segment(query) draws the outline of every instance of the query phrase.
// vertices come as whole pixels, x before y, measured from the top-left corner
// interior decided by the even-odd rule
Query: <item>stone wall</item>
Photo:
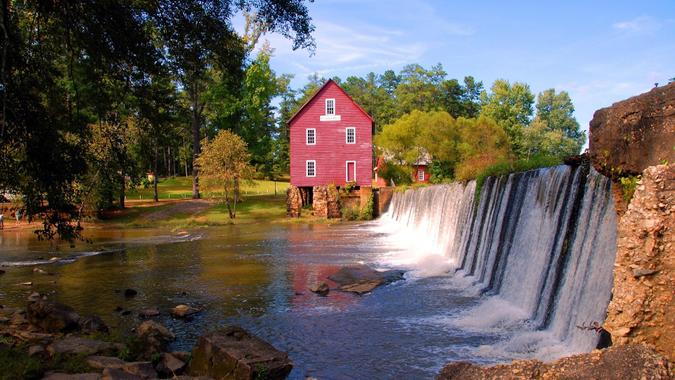
[[[648,92],[616,103],[609,107],[596,111],[590,124],[589,153],[595,168],[601,173],[615,180],[618,176],[640,174],[645,168],[666,162],[671,163],[675,162],[675,86],[675,82],[664,86],[655,88]]]
[[[611,332],[615,344],[644,343],[654,347],[672,361],[675,360],[675,286],[675,230],[675,164],[649,167],[645,170],[626,212],[621,218],[618,227],[618,245],[614,276],[613,298],[608,309],[608,315],[604,327]]]
[[[302,199],[300,191],[297,186],[290,186],[287,190],[286,202],[287,210],[287,217],[300,217],[301,215],[302,203]]]
[[[390,203],[393,196],[394,188],[392,187],[381,187],[378,191],[377,203],[378,215],[385,213],[388,209]]]

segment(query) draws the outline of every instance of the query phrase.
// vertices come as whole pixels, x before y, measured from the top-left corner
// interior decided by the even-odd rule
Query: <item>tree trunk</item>
[[[199,193],[199,168],[196,163],[200,153],[201,153],[201,140],[199,120],[201,113],[201,107],[199,100],[199,91],[195,88],[198,84],[194,83],[192,91],[192,199],[198,199],[201,197]]]
[[[124,172],[121,172],[121,186],[119,194],[119,208],[124,210],[125,206],[125,187],[126,185],[125,180],[125,176]]]
[[[158,175],[157,171],[158,167],[158,155],[157,146],[155,146],[154,164],[153,173],[153,198],[155,202],[158,202]]]

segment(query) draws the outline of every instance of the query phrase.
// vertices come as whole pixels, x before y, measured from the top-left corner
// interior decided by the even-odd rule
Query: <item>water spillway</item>
[[[611,296],[612,278],[616,246],[616,220],[609,180],[592,169],[563,165],[504,176],[487,178],[478,195],[476,183],[440,185],[395,194],[383,222],[397,225],[409,240],[412,236],[418,243],[417,248],[406,251],[408,264],[431,262],[436,269],[445,265],[444,271],[463,281],[464,285],[483,295],[484,302],[455,321],[463,327],[486,328],[502,327],[510,323],[519,325],[519,333],[512,335],[500,348],[505,356],[536,356],[547,359],[569,353],[589,351],[596,346],[598,335],[575,327],[604,321],[607,306]]]

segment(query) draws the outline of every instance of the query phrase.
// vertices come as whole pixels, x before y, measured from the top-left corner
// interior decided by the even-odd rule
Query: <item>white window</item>
[[[306,129],[306,144],[309,145],[315,145],[316,143],[316,129],[314,128],[310,128]]]
[[[326,99],[325,102],[325,114],[328,115],[335,115],[335,99]]]
[[[314,160],[307,160],[306,163],[306,177],[315,177],[316,175],[316,161]]]
[[[425,174],[423,169],[418,169],[417,173],[418,181],[420,181],[420,182],[425,180]]]
[[[349,144],[354,144],[356,143],[355,132],[355,127],[350,127],[346,128],[346,143]]]

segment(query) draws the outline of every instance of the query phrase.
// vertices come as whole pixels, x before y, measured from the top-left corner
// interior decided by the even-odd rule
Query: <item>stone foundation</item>
[[[287,196],[286,200],[287,210],[287,217],[301,217],[302,201],[301,193],[298,187],[294,186],[290,186],[287,190]]]
[[[332,185],[328,186],[314,186],[313,191],[313,202],[312,204],[315,216],[329,218],[341,218],[340,205],[340,198],[336,187]]]

